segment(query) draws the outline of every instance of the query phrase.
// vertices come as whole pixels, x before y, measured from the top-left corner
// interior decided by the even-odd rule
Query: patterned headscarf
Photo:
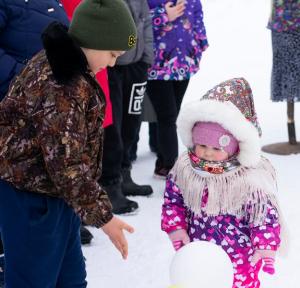
[[[193,147],[192,134],[192,129],[197,122],[212,122],[220,125],[231,133],[236,138],[239,143],[239,147],[240,151],[237,158],[240,164],[247,167],[256,166],[260,160],[261,154],[260,140],[261,132],[254,106],[252,91],[248,82],[243,78],[235,78],[223,82],[217,85],[206,93],[200,100],[193,101],[183,106],[180,111],[177,122],[178,131],[183,142],[189,149]]]

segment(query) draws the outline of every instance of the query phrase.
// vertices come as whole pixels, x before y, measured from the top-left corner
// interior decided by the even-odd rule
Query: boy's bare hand
[[[134,228],[129,225],[118,218],[117,217],[113,217],[109,222],[102,227],[102,231],[103,230],[105,234],[107,234],[111,241],[114,245],[120,252],[124,260],[125,259],[126,259],[128,255],[128,244],[123,231],[124,230],[129,231],[127,232],[132,233],[134,232]]]
[[[170,2],[166,3],[165,7],[168,17],[169,21],[171,22],[175,20],[179,17],[183,15],[184,14],[185,6],[185,1],[179,1],[178,4],[174,6],[173,2]]]

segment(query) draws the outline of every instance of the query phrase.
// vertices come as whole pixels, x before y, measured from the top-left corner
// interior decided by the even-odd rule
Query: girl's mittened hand
[[[113,217],[109,222],[102,227],[102,231],[103,230],[105,234],[107,234],[109,238],[114,245],[120,252],[123,258],[123,259],[127,259],[128,253],[128,244],[124,234],[123,230],[125,230],[130,233],[134,233],[134,228],[129,225],[118,218],[117,217]]]
[[[275,262],[276,251],[270,250],[256,250],[253,256],[251,261],[251,265],[254,266],[256,265],[258,261],[262,260],[262,270],[267,273],[273,275],[275,272],[274,264]]]
[[[177,251],[178,250],[183,246],[189,243],[190,243],[190,239],[186,231],[187,230],[181,229],[177,230],[176,230],[168,234],[169,238],[171,241],[175,250]]]
[[[181,1],[176,5],[174,6],[173,2],[170,2],[166,3],[165,7],[169,21],[171,22],[175,20],[179,17],[183,15],[184,14],[185,6],[185,1]]]

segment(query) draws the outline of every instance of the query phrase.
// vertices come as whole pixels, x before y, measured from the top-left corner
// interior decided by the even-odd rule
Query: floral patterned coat
[[[171,22],[168,19],[165,7],[165,4],[171,1],[165,0],[148,0],[152,21],[154,37],[154,50],[155,58],[154,63],[148,72],[148,80],[184,80],[188,79],[198,71],[202,53],[208,46],[205,27],[203,21],[203,15],[202,6],[199,0],[190,0],[186,1],[186,7],[184,15]]]
[[[270,21],[268,27],[272,30],[279,32],[290,31],[296,31],[300,32],[300,0],[273,0],[272,9],[272,13]]]

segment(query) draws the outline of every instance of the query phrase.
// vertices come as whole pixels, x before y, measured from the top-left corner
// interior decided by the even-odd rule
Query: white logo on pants
[[[142,104],[143,102],[146,89],[146,86],[147,82],[143,82],[145,83],[137,83],[132,85],[132,89],[130,99],[128,110],[128,113],[137,115],[142,113]]]

